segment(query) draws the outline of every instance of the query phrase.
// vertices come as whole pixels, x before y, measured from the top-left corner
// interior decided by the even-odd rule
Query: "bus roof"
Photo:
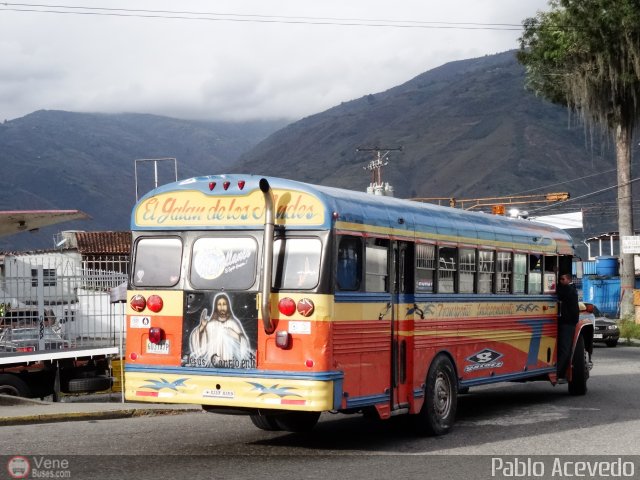
[[[299,229],[334,229],[347,233],[414,239],[418,241],[428,241],[563,254],[574,254],[570,234],[554,227],[523,220],[388,197],[265,176],[231,174],[197,177],[165,185],[150,192],[139,201],[132,212],[131,229],[135,231],[148,230],[196,230],[222,228],[253,229],[262,227],[264,220],[264,200],[258,184],[262,177],[268,180],[273,191],[276,214],[276,224]]]

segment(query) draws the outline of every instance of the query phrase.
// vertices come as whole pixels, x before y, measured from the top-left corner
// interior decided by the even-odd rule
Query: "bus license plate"
[[[601,339],[603,338],[603,334],[594,334],[593,337],[595,339]]]
[[[165,340],[158,344],[151,343],[148,339],[147,344],[146,352],[154,354],[169,354],[169,340]]]

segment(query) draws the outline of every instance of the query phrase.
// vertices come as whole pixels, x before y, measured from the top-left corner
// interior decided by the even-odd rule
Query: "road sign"
[[[622,254],[640,254],[640,236],[622,236]]]

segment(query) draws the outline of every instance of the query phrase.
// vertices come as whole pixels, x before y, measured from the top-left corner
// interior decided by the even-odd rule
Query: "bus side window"
[[[438,261],[438,276],[437,289],[438,293],[455,293],[455,279],[457,271],[457,249],[450,247],[440,247],[438,250],[439,263]]]
[[[476,266],[476,249],[460,249],[459,254],[459,268],[460,274],[459,287],[459,293],[473,293],[475,288]]]
[[[478,289],[478,293],[493,293],[493,277],[495,266],[494,255],[493,251],[482,250],[478,252],[479,254],[479,266]]]
[[[367,292],[387,292],[389,287],[388,260],[388,241],[379,239],[367,239],[365,255],[366,275],[365,288]]]
[[[542,255],[537,255],[533,254],[529,256],[529,271],[528,280],[529,280],[527,293],[532,294],[542,294]]]
[[[558,256],[544,256],[544,270],[543,287],[544,289],[543,293],[552,293],[556,291],[556,287],[558,267]]]
[[[497,252],[497,293],[510,293],[511,289],[511,273],[512,267],[511,252]]]
[[[518,293],[520,294],[525,293],[526,284],[527,264],[527,255],[523,254],[515,254],[514,257],[513,274],[514,282],[514,293]]]
[[[435,245],[425,244],[416,244],[416,260],[415,289],[416,293],[423,292],[432,293],[434,290],[435,253]]]
[[[362,260],[362,244],[360,238],[356,237],[343,236],[340,240],[338,250],[337,272],[336,279],[338,289],[345,291],[356,291],[360,289],[361,282]]]

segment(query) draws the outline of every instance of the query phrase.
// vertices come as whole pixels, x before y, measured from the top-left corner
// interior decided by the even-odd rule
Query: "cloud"
[[[233,13],[237,21],[250,19],[236,15],[263,15],[253,18],[261,22],[199,20],[17,12],[0,7],[0,117],[15,118],[39,109],[61,109],[74,111],[139,112],[199,119],[301,118],[346,101],[393,87],[445,62],[494,53],[517,47],[518,31],[492,30],[482,23],[519,23],[547,5],[545,0],[495,0],[488,2],[461,0],[442,2],[405,0],[393,3],[379,0],[271,1],[267,4],[258,0],[209,2],[192,0],[179,2],[140,0],[121,1],[87,0],[81,6],[154,10],[145,15],[188,16],[175,13],[158,14],[158,10]],[[416,28],[415,22],[470,22],[465,30],[444,24],[432,25],[446,28]],[[362,24],[390,24],[399,20],[402,27],[370,27]]]

